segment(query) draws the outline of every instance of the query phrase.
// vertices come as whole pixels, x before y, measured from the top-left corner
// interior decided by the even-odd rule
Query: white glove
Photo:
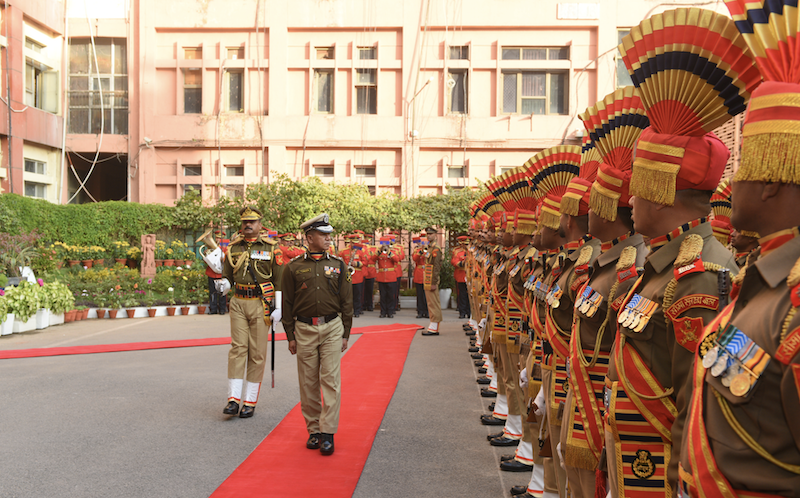
[[[565,470],[566,470],[566,466],[564,462],[564,457],[562,451],[561,444],[560,441],[557,445],[557,451],[561,468]]]
[[[539,417],[544,416],[545,403],[544,390],[540,388],[539,392],[534,400],[534,404],[536,405],[535,414]]]
[[[270,317],[273,323],[279,322],[282,317],[282,291],[276,291],[275,296],[274,302],[275,306],[275,310],[271,313]]]
[[[483,331],[486,325],[486,318],[483,318],[478,324],[478,329],[481,331]]]
[[[224,295],[231,289],[231,285],[229,280],[225,278],[221,278],[214,281],[215,289],[220,293]]]
[[[522,389],[527,389],[528,385],[528,381],[527,368],[522,368],[524,369],[520,372],[519,379],[519,384]]]

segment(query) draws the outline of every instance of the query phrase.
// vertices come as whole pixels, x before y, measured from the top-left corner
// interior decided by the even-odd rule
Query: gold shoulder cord
[[[580,325],[576,323],[576,337],[578,353],[581,364],[585,367],[593,367],[598,359],[602,341],[606,328],[611,316],[612,308],[611,304],[615,299],[619,281],[616,281],[609,292],[607,311],[606,316],[598,331],[595,345],[591,361],[587,361],[583,351],[580,330]]]
[[[263,272],[259,269],[259,261],[256,261],[253,265],[256,273],[260,276],[266,280],[271,279],[273,273],[272,268],[274,263],[274,259],[271,259],[269,263],[269,273],[267,274]],[[268,246],[269,252],[274,255],[274,251],[272,246]]]
[[[722,412],[726,420],[736,433],[742,440],[749,447],[760,456],[771,463],[791,473],[800,475],[800,466],[787,464],[773,457],[769,452],[747,433],[735,417],[729,404],[723,396],[714,389],[713,391]]]

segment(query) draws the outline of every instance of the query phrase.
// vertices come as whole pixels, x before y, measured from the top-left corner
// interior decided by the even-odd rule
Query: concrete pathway
[[[288,353],[285,342],[279,342],[276,351],[276,388],[271,390],[267,371],[256,415],[250,420],[222,415],[226,393],[226,362],[228,345],[53,357],[0,360],[0,497],[205,497],[210,495],[299,401],[295,359]],[[527,483],[530,475],[502,473],[498,468],[499,456],[514,449],[490,447],[485,436],[499,428],[481,426],[478,419],[492,400],[480,397],[473,361],[467,352],[468,341],[454,310],[445,310],[441,337],[414,337],[405,366],[355,492],[354,497],[507,496],[510,486]],[[196,315],[182,317],[88,320],[0,338],[0,350],[219,337],[229,335],[228,316]],[[354,327],[394,323],[428,324],[416,318],[413,310],[400,310],[391,321],[379,318],[376,310],[355,320]],[[254,496],[270,496],[268,484]]]

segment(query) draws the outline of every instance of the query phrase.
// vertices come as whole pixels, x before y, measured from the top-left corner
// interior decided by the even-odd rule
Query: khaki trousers
[[[442,315],[441,306],[438,286],[436,290],[425,290],[425,294],[427,302],[429,316],[431,322],[438,323],[442,322]]]
[[[318,433],[333,434],[337,432],[339,419],[341,383],[341,352],[344,329],[340,316],[328,323],[315,326],[299,322],[295,322],[295,338],[297,342],[297,361],[302,413],[305,419],[309,434]]]
[[[551,448],[553,456],[554,466],[558,493],[561,498],[566,498],[566,472],[560,465],[560,460],[558,454],[557,447],[560,442],[561,420],[552,420],[550,407],[551,401],[554,395],[552,391],[553,376],[553,372],[549,370],[543,370],[542,374],[544,394],[547,406],[547,416],[548,432],[550,436]]]
[[[596,472],[567,465],[566,472],[572,498],[594,498],[595,494],[596,480]],[[569,423],[570,415],[574,409],[573,389],[570,389],[565,400],[564,417],[564,423],[562,423],[560,439],[562,442],[562,452],[566,455],[566,447],[569,435],[570,424]]]
[[[608,489],[612,498],[617,498],[619,495],[619,479],[616,462],[617,445],[613,433],[608,430],[608,425],[606,425],[605,436],[605,442],[606,456],[608,475]]]
[[[245,379],[250,383],[261,383],[264,374],[269,332],[269,326],[265,323],[262,301],[258,299],[245,299],[233,297],[230,302],[230,310],[231,346],[228,356],[228,379]]]
[[[508,403],[508,415],[519,415],[526,414],[526,410],[523,404],[524,401],[521,389],[519,385],[519,353],[509,353],[506,344],[492,344],[501,358],[500,362],[501,366],[500,378],[498,380],[498,389],[501,382],[504,384]]]

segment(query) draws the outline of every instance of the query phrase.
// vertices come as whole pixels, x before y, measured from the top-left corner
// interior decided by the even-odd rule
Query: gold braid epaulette
[[[791,289],[800,284],[800,259],[798,259],[792,268],[787,278],[787,286]],[[797,307],[792,306],[783,322],[780,337],[780,342],[783,342],[788,331],[789,325],[794,318],[797,312]]]
[[[682,241],[679,253],[675,260],[674,265],[675,268],[680,268],[689,264],[700,258],[703,248],[703,240],[701,236],[697,234],[690,234]],[[673,303],[678,281],[674,276],[666,286],[662,303],[662,310],[666,311]],[[703,262],[704,270],[710,272],[718,272],[724,268],[723,266],[712,262]],[[670,320],[665,312],[664,315],[665,321],[669,326]]]
[[[568,278],[567,286],[567,290],[569,293],[574,282],[578,276],[575,272],[575,269],[590,262],[593,252],[593,248],[588,245],[584,245],[581,249],[579,255],[574,264],[572,274]]]

